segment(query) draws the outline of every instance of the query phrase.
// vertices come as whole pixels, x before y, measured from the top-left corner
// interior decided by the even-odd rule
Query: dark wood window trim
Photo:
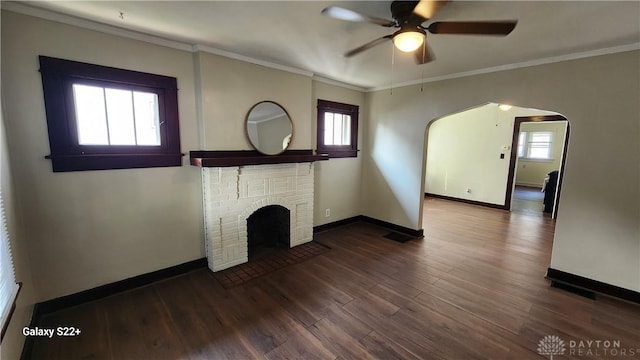
[[[317,108],[317,154],[325,154],[332,158],[357,157],[358,123],[359,106],[318,99]],[[338,113],[352,116],[351,117],[351,134],[350,145],[324,145],[324,113],[326,112]]]
[[[182,154],[180,150],[180,141],[177,96],[177,78],[72,61],[40,56],[40,70],[42,78],[48,130],[51,154],[45,157],[52,160],[53,172],[178,166],[182,165]],[[140,91],[151,92],[158,96],[160,130],[160,146],[113,146],[79,145],[74,107],[73,84],[81,84]]]

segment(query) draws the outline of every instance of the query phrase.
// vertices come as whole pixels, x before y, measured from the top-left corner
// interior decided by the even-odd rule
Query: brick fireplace
[[[208,167],[202,167],[202,181],[204,201],[205,245],[209,268],[213,271],[218,271],[249,261],[247,219],[258,210],[273,205],[287,208],[289,215],[289,243],[292,247],[312,241],[313,231],[314,162]]]

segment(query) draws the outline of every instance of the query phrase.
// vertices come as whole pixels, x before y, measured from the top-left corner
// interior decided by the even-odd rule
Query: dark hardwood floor
[[[314,238],[332,249],[307,261],[289,266],[230,289],[224,289],[207,270],[200,270],[138,289],[48,315],[41,320],[44,327],[75,326],[83,332],[78,336],[35,340],[32,359],[543,359],[536,349],[546,335],[558,335],[565,345],[565,354],[554,358],[596,359],[619,358],[606,355],[604,345],[581,350],[570,346],[571,341],[604,340],[619,341],[618,355],[624,349],[627,358],[640,358],[640,306],[604,297],[593,300],[550,287],[544,276],[549,263],[555,222],[549,218],[499,210],[436,199],[426,199],[424,205],[425,238],[399,243],[382,237],[390,230],[365,223],[355,223],[317,234]]]
[[[539,188],[526,186],[516,185],[513,194],[511,210],[515,212],[525,213],[537,216],[544,216],[543,210],[544,206],[543,202],[545,193]]]

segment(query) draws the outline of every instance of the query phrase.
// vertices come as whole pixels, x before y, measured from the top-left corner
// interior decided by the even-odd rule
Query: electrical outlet
[[[326,209],[325,210],[325,217],[330,217],[330,209],[328,208]]]

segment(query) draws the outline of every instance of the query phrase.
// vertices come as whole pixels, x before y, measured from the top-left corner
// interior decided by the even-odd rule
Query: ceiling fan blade
[[[362,52],[380,44],[381,44],[390,39],[394,36],[391,35],[387,35],[387,36],[382,37],[369,42],[359,47],[353,49],[344,54],[345,57],[351,57]]]
[[[466,22],[448,21],[446,22],[435,22],[431,24],[426,28],[430,33],[437,34],[460,34],[483,35],[507,36],[515,27],[518,21],[468,21]]]
[[[341,20],[357,22],[368,22],[372,23],[386,27],[393,27],[396,23],[393,21],[377,17],[373,17],[363,14],[359,13],[355,11],[339,7],[334,6],[330,6],[322,10],[322,14],[323,14],[332,18]]]
[[[435,58],[431,49],[427,43],[425,38],[425,41],[421,47],[414,52],[416,64],[420,65],[435,60]]]
[[[421,0],[416,6],[413,11],[416,14],[425,19],[429,19],[433,18],[438,11],[443,7],[448,4],[449,0]]]

